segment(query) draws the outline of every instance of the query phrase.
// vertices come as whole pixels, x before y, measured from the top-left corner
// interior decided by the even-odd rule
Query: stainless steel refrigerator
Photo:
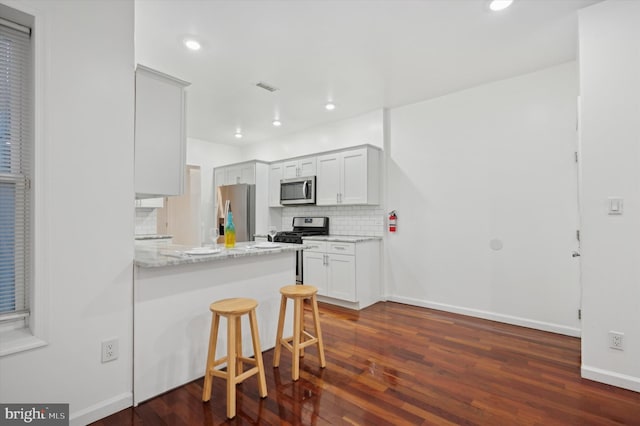
[[[216,218],[220,233],[220,237],[219,241],[224,241],[223,236],[226,218],[224,212],[226,200],[230,200],[233,222],[236,233],[236,242],[250,241],[254,241],[255,225],[255,185],[243,184],[236,184],[232,185],[218,186],[216,189]]]

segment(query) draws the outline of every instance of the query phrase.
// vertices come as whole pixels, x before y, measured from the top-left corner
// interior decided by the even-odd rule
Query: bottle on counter
[[[224,236],[225,248],[231,248],[235,247],[236,238],[235,227],[233,222],[232,212],[229,199],[225,204],[226,218],[224,232]]]

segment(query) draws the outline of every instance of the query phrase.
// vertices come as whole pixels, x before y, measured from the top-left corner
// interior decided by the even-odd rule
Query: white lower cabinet
[[[327,254],[328,278],[327,282],[328,288],[328,295],[335,298],[352,302],[357,302],[356,292],[355,261],[355,256],[332,254]]]
[[[324,252],[305,250],[303,252],[303,274],[304,284],[312,285],[318,288],[318,295],[326,296],[328,295],[327,288],[327,280],[326,255]]]
[[[353,243],[326,241],[304,241],[313,247],[303,250],[303,283],[316,286],[321,300],[357,309],[361,309],[380,300],[381,295],[380,266],[380,245],[379,240],[368,240],[363,242]]]

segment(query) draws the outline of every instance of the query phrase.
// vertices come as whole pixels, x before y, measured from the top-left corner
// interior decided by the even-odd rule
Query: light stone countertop
[[[191,264],[207,262],[218,262],[227,260],[233,258],[270,255],[288,252],[294,252],[311,247],[306,244],[298,244],[276,243],[274,248],[259,248],[255,247],[257,243],[253,241],[236,243],[235,247],[231,249],[226,249],[222,243],[218,245],[219,252],[211,254],[189,254],[184,252],[193,249],[204,249],[208,247],[196,247],[170,244],[146,245],[136,246],[135,250],[134,265],[143,268],[151,268],[176,265]]]
[[[360,236],[338,235],[329,235],[327,236],[313,236],[303,237],[303,241],[319,241],[342,242],[346,242],[355,243],[369,241],[377,240],[381,240],[383,238],[379,236]]]

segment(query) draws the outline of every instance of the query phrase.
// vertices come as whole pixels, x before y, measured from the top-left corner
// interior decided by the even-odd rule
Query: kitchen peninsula
[[[273,348],[275,341],[280,299],[279,287],[295,283],[295,252],[307,248],[306,244],[291,244],[279,243],[271,246],[252,242],[242,242],[232,249],[221,248],[218,253],[200,254],[190,247],[167,244],[147,245],[136,244],[134,280],[134,405],[166,391],[201,377],[204,373],[211,320],[210,304],[216,300],[235,297],[251,297],[258,301],[257,313],[261,348],[265,350]],[[243,348],[247,357],[253,355],[248,325],[243,322]],[[226,336],[222,331],[218,338],[218,356],[226,352]],[[289,317],[285,327],[292,328]],[[200,248],[200,253],[207,253],[206,248]]]

